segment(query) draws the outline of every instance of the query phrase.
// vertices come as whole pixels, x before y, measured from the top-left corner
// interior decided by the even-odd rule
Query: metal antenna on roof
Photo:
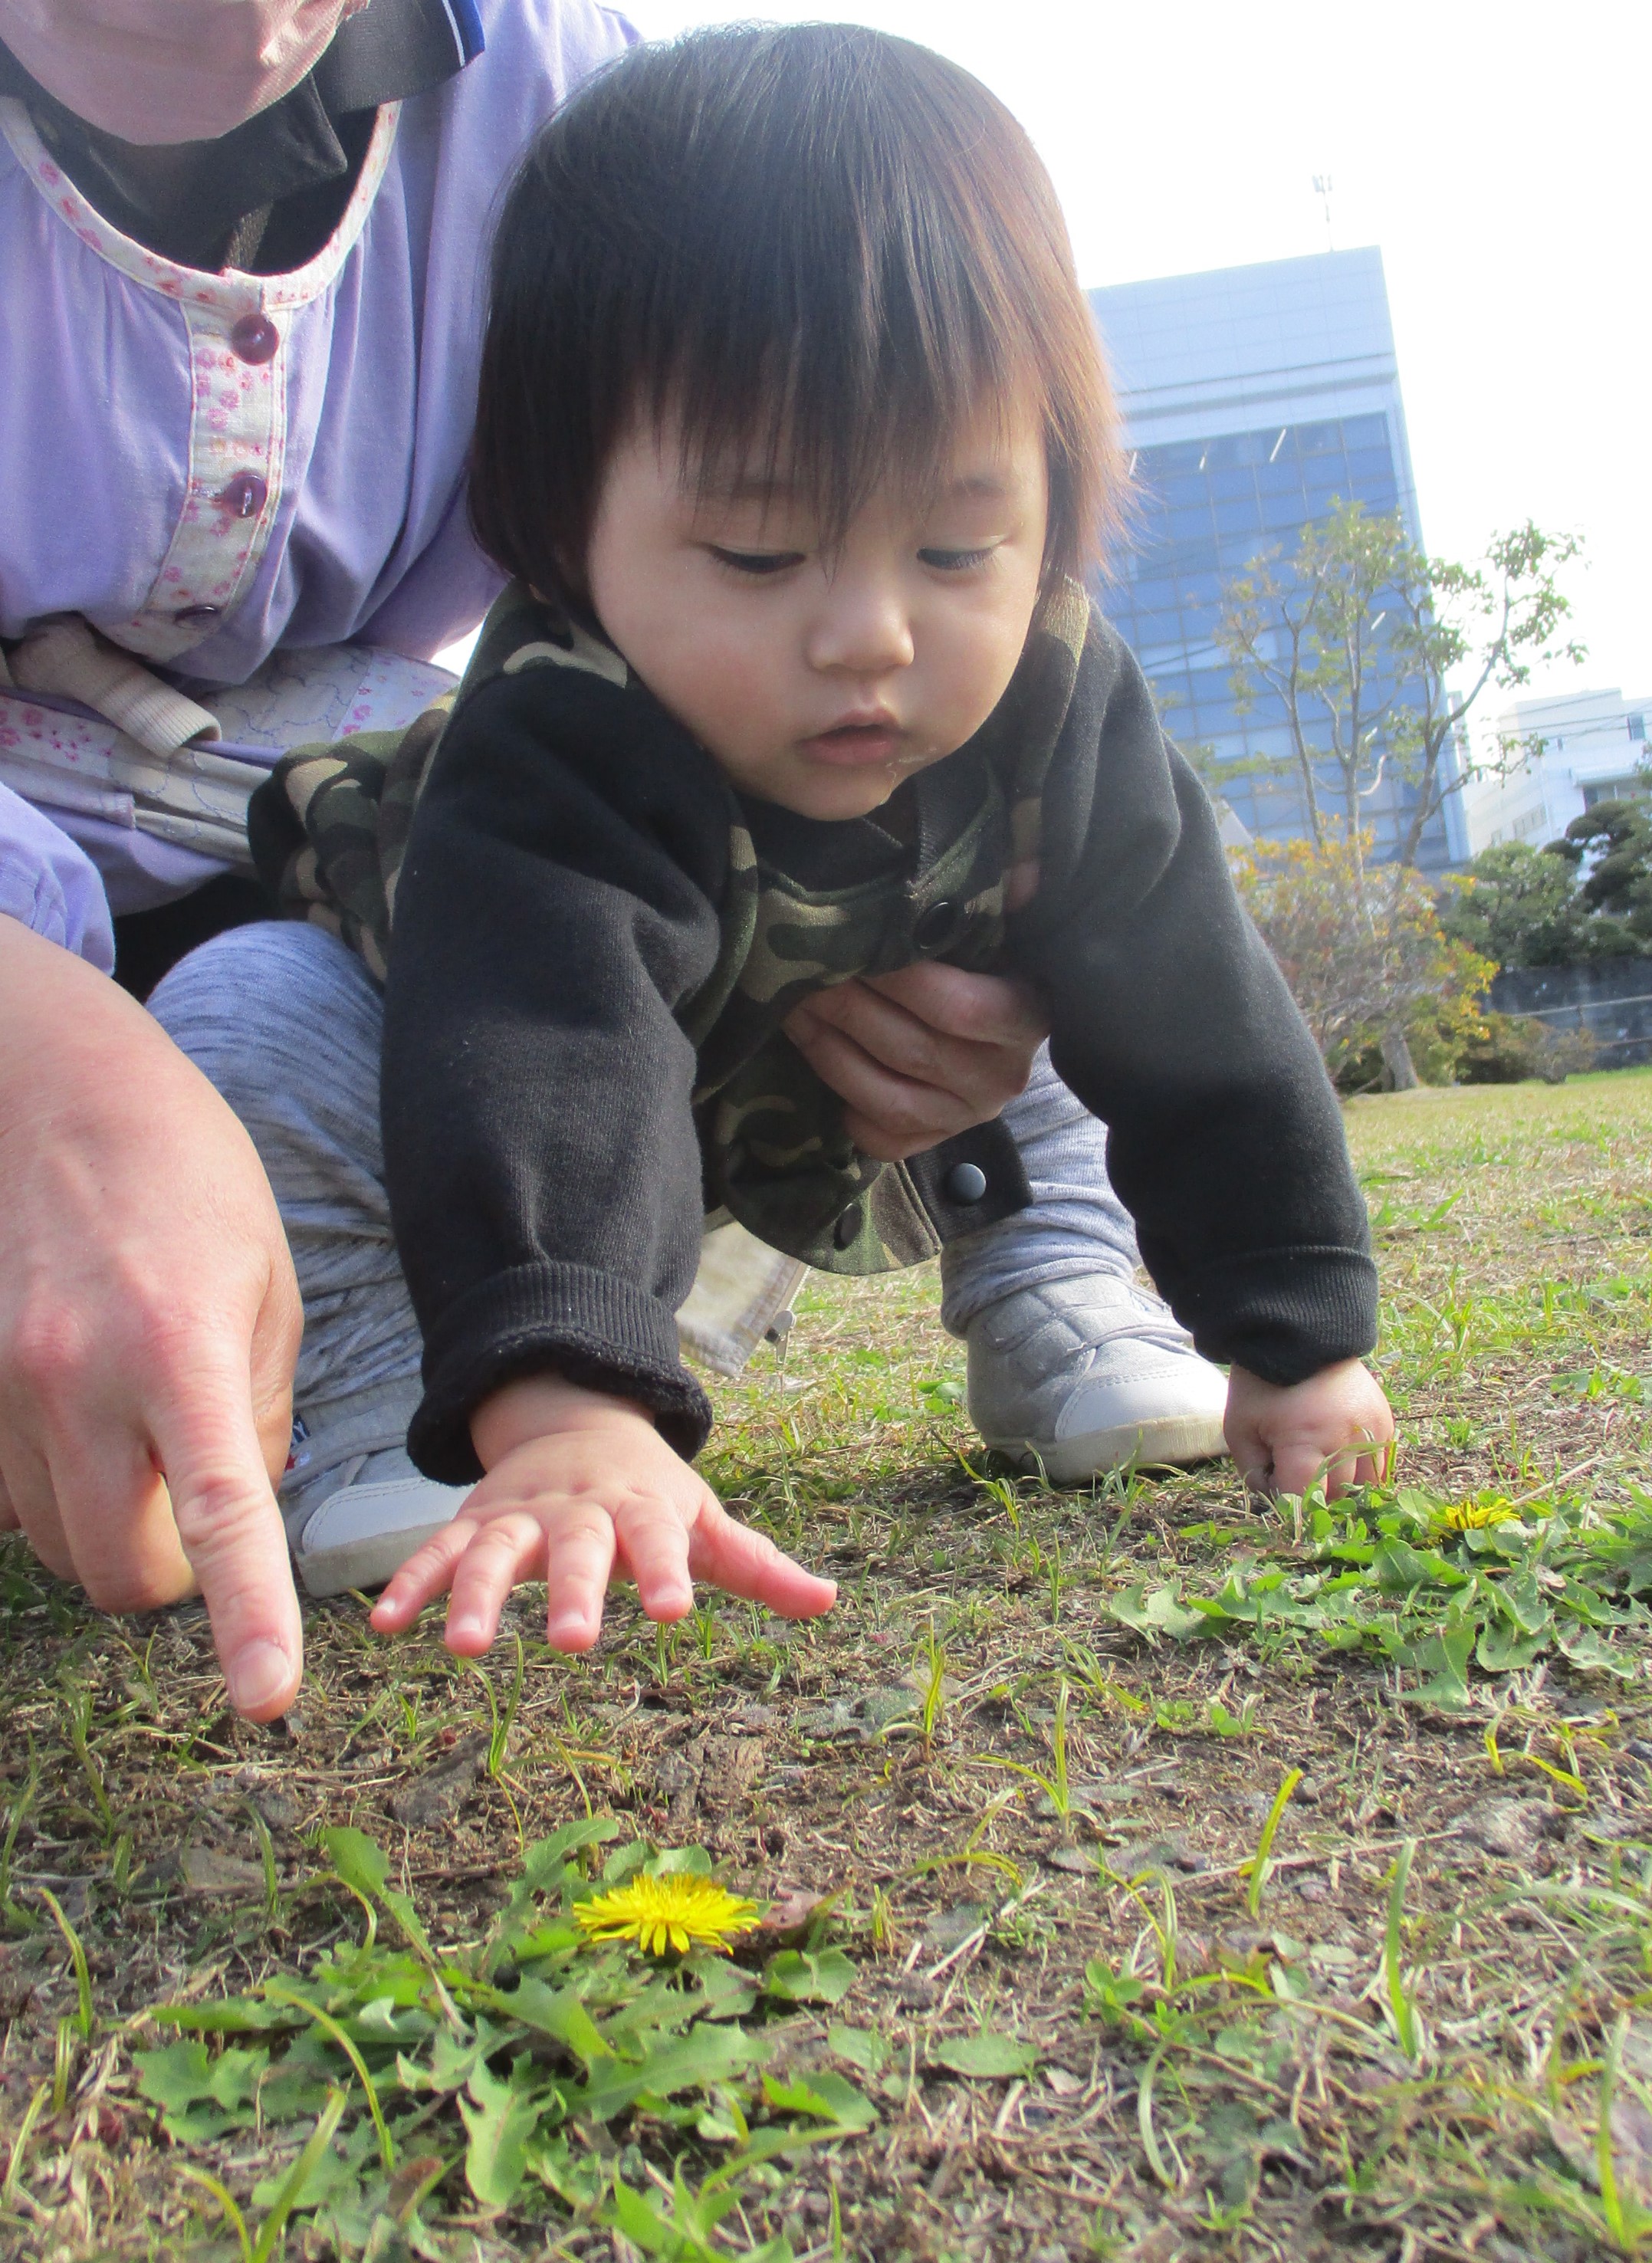
[[[1333,186],[1332,177],[1328,173],[1313,175],[1312,181],[1314,191],[1321,198],[1327,238],[1327,249],[1333,249],[1331,219],[1331,197]]]

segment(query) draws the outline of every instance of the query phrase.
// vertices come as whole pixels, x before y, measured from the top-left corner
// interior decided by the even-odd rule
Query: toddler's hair
[[[495,236],[470,496],[480,542],[507,571],[581,606],[592,522],[610,453],[641,418],[680,432],[685,473],[703,481],[731,462],[800,487],[833,540],[876,484],[891,474],[922,487],[942,466],[949,444],[983,405],[1005,418],[1023,402],[1042,425],[1050,481],[1045,577],[1079,573],[1098,558],[1119,489],[1113,403],[1056,195],[1028,136],[997,98],[963,69],[920,46],[852,25],[730,26],[633,50],[590,80],[537,134],[508,192]]]

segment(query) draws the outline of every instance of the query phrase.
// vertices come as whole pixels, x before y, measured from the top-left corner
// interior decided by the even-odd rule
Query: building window
[[[1334,497],[1359,498],[1371,512],[1392,512],[1398,503],[1394,444],[1387,416],[1379,413],[1141,447],[1132,458],[1137,498],[1132,552],[1115,568],[1115,579],[1097,591],[1104,606],[1142,660],[1171,736],[1208,745],[1217,762],[1263,751],[1287,763],[1280,776],[1253,784],[1255,831],[1277,838],[1299,837],[1307,828],[1302,797],[1288,765],[1290,746],[1282,703],[1264,687],[1246,707],[1234,702],[1231,668],[1216,637],[1224,582],[1268,555],[1288,560],[1301,529],[1326,517]],[[1381,843],[1391,847],[1403,833],[1413,797],[1402,782],[1391,781],[1367,806]],[[1444,828],[1436,817],[1426,836],[1425,862],[1444,856]]]
[[[1596,781],[1583,784],[1582,791],[1585,810],[1605,802],[1644,797],[1649,790],[1649,780],[1639,774]]]

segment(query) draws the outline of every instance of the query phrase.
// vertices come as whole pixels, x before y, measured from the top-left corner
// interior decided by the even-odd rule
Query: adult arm
[[[292,1700],[301,1669],[301,1630],[272,1484],[288,1450],[291,1378],[302,1324],[298,1293],[276,1206],[251,1142],[225,1103],[144,1011],[92,965],[10,916],[0,915],[0,1522],[22,1526],[44,1561],[107,1610],[154,1608],[200,1587],[234,1704],[256,1717],[272,1717]]]
[[[1144,1263],[1203,1354],[1285,1388],[1368,1350],[1374,1340],[1376,1294],[1364,1203],[1351,1168],[1338,1106],[1310,1034],[1234,889],[1206,795],[1164,735],[1139,667],[1093,611],[1085,654],[1045,794],[1038,893],[1014,925],[1014,958],[1052,999],[1054,1066],[1109,1131],[1108,1161],[1114,1186],[1136,1218]]]

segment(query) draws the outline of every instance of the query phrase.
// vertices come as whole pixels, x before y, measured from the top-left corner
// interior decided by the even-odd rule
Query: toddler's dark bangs
[[[576,599],[602,474],[614,447],[638,416],[679,433],[689,476],[719,481],[730,469],[801,487],[831,539],[885,476],[925,484],[980,408],[1025,404],[1042,422],[1050,466],[1050,568],[1078,571],[1095,554],[1107,502],[1113,436],[1107,389],[1054,193],[1023,132],[978,81],[924,48],[855,26],[714,30],[626,56],[587,86],[541,133],[509,194],[497,237],[473,482],[473,513],[482,544],[510,570]]]

